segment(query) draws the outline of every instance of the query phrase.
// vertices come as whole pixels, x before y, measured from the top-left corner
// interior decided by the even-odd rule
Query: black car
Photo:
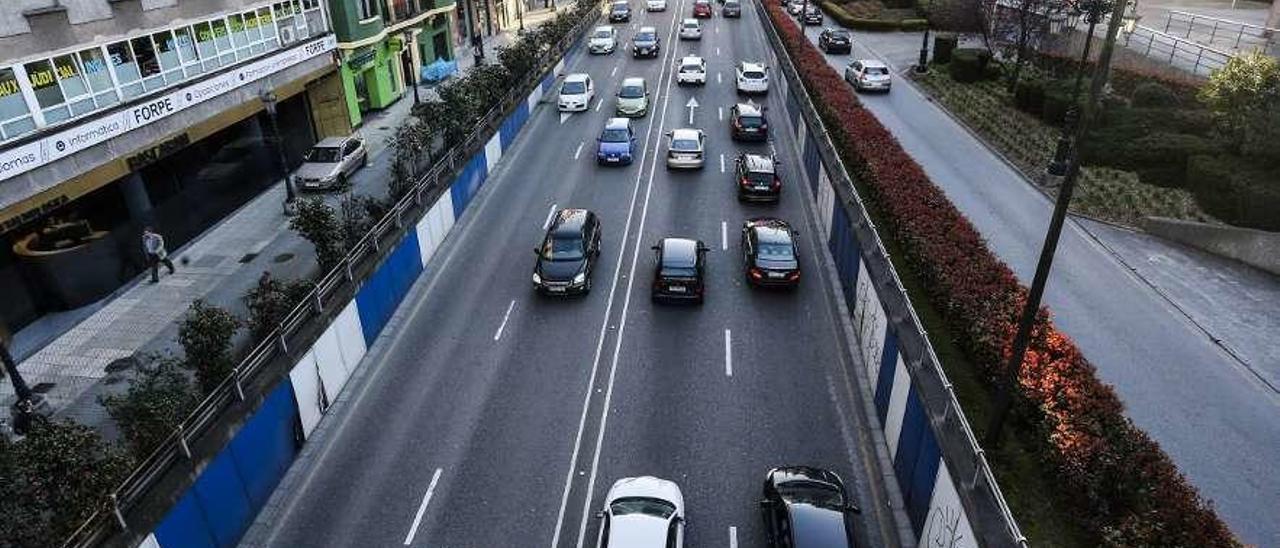
[[[633,46],[633,57],[637,58],[648,57],[658,57],[660,48],[660,40],[655,27],[648,26],[640,28],[638,32],[634,35],[632,42]]]
[[[722,16],[726,18],[741,18],[741,4],[739,0],[723,0]]]
[[[851,53],[852,45],[851,35],[848,30],[840,29],[825,28],[819,36],[818,43],[820,49],[827,53]]]
[[[810,467],[796,466],[771,469],[764,482],[763,492],[764,496],[760,503],[770,548],[850,548],[855,546],[853,524],[849,514],[860,514],[859,508],[848,500],[842,480],[834,472]]]
[[[824,22],[824,18],[822,13],[818,6],[810,4],[805,10],[802,17],[802,20],[805,25],[822,25]]]
[[[590,293],[595,266],[600,250],[601,226],[597,216],[593,212],[583,209],[562,209],[555,214],[541,245],[534,250],[537,257],[532,278],[533,286],[539,293],[551,295],[583,294]]]
[[[611,23],[618,22],[629,22],[631,17],[631,9],[629,3],[626,1],[620,1],[612,3],[609,14],[609,20]]]
[[[801,275],[798,248],[796,241],[796,232],[784,220],[769,218],[756,218],[745,222],[742,231],[742,244],[745,279],[751,284],[760,287],[774,287],[793,288],[799,285]]]
[[[735,179],[739,201],[763,201],[776,202],[780,199],[782,183],[776,171],[776,163],[773,157],[757,154],[742,153],[735,160]]]
[[[739,103],[730,108],[730,126],[732,139],[736,141],[767,141],[769,128],[765,113],[765,107],[756,105],[752,103]]]
[[[704,301],[705,289],[704,281],[705,267],[705,255],[708,249],[700,240],[680,238],[665,238],[652,248],[655,252],[655,266],[651,294],[652,301],[690,301],[700,304]]]

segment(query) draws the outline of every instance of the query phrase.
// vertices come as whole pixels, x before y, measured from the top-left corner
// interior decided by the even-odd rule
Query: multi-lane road
[[[827,467],[842,474],[863,508],[858,530],[864,546],[896,546],[896,527],[854,371],[799,174],[795,142],[785,123],[772,123],[769,143],[741,144],[729,140],[728,110],[737,100],[733,67],[738,60],[767,60],[767,48],[755,10],[745,8],[742,19],[706,19],[702,41],[677,41],[673,25],[691,12],[691,0],[671,0],[667,12],[647,13],[637,4],[632,23],[618,26],[622,42],[614,55],[578,55],[567,70],[592,74],[598,100],[584,113],[560,114],[551,102],[540,106],[405,303],[303,455],[268,510],[259,517],[257,542],[282,546],[342,546],[537,547],[594,546],[599,531],[594,516],[608,487],[620,476],[653,475],[678,482],[688,505],[687,546],[758,546],[764,542],[757,501],[766,470],[791,463]],[[533,253],[551,211],[565,207],[589,208],[604,221],[603,251],[590,296],[566,300],[539,298],[530,287]],[[795,292],[761,292],[743,284],[738,232],[744,219],[764,215],[782,217],[800,228],[803,282]],[[653,305],[648,297],[655,241],[664,236],[698,237],[709,246],[707,301],[702,307]],[[627,76],[644,76],[653,92],[650,114],[636,122],[638,152],[635,164],[621,169],[596,166],[594,141],[613,110],[616,87]],[[733,158],[743,150],[778,154],[784,181],[783,198],[778,205],[739,204],[732,181]],[[688,99],[697,98],[692,124],[708,132],[705,170],[672,173],[664,167],[665,132],[689,125]],[[676,59],[691,52],[708,59],[706,87],[676,87],[672,73]],[[658,27],[663,49],[659,59],[632,59],[628,39],[641,25]],[[783,119],[776,89],[761,101]]]

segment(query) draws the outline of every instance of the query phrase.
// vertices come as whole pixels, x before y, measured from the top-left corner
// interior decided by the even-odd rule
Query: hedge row
[[[1097,533],[1097,543],[1112,546],[1236,546],[1228,529],[1179,472],[1165,453],[1123,414],[1123,406],[1111,388],[1098,381],[1094,369],[1066,336],[1055,329],[1044,310],[1034,334],[1019,381],[1018,415],[1032,424],[1041,455],[1085,529]],[[878,224],[903,247],[903,259],[910,265],[970,359],[982,368],[988,381],[1004,378],[1002,369],[1026,292],[1009,268],[990,251],[977,231],[870,112],[863,109],[853,93],[776,4],[765,5],[810,92],[842,159],[867,189],[867,198],[879,215]]]
[[[821,0],[819,3],[824,12],[845,27],[851,29],[871,31],[917,31],[924,30],[928,25],[928,21],[924,19],[908,19],[896,20],[860,18],[849,13],[839,5],[827,0]]]
[[[1120,95],[1132,98],[1143,84],[1157,83],[1163,85],[1181,104],[1190,105],[1197,103],[1196,96],[1202,81],[1190,76],[1182,77],[1154,71],[1134,66],[1123,66],[1118,59],[1112,66],[1108,83]],[[1060,78],[1069,78],[1074,76],[1080,64],[1079,58],[1052,52],[1039,52],[1034,59],[1036,65]]]

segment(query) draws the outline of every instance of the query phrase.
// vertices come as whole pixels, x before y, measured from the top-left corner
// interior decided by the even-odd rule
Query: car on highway
[[[666,132],[669,140],[666,162],[668,169],[700,169],[704,167],[705,161],[705,134],[701,129],[691,128],[684,128]]]
[[[863,91],[877,90],[890,91],[892,82],[891,72],[888,66],[879,60],[852,60],[845,70],[845,79],[853,85],[856,90]]]
[[[611,118],[606,123],[605,127],[597,141],[597,163],[605,165],[627,165],[633,162],[636,149],[635,134],[629,119],[625,118]]]
[[[726,18],[741,18],[741,4],[739,0],[725,0],[722,7],[722,16]]]
[[[802,22],[807,26],[820,25],[824,24],[824,17],[822,12],[818,5],[810,4],[805,9],[801,18]]]
[[[758,201],[777,202],[780,198],[782,187],[781,179],[777,172],[777,163],[774,157],[760,154],[742,153],[735,160],[734,172],[738,198],[741,201]]]
[[[594,84],[590,76],[584,73],[575,73],[566,76],[561,86],[557,102],[558,110],[563,112],[570,111],[586,111],[595,96]]]
[[[667,7],[667,3],[666,0],[647,0],[646,5],[647,11],[654,12],[665,11]]]
[[[701,22],[697,19],[687,18],[681,21],[679,32],[679,38],[682,40],[701,40],[702,28]]]
[[[854,536],[855,528],[850,515],[860,513],[859,508],[849,500],[842,480],[834,472],[817,468],[801,466],[791,466],[770,469],[764,482],[763,498],[760,502],[768,543],[771,548],[851,548],[855,546]]]
[[[588,49],[591,54],[611,54],[616,49],[617,41],[617,34],[615,29],[611,26],[598,26],[592,33],[588,42]]]
[[[369,164],[369,156],[363,140],[356,135],[342,137],[327,137],[315,145],[304,154],[302,163],[293,175],[295,187],[306,190],[346,189],[349,185],[349,179],[358,169]]]
[[[610,23],[623,22],[629,22],[631,18],[631,9],[628,1],[624,0],[616,1],[611,4],[608,19]]]
[[[691,55],[682,58],[677,65],[677,85],[694,84],[701,85],[705,85],[707,77],[706,67],[706,63],[704,59],[698,56]]]
[[[848,30],[831,28],[826,28],[819,34],[818,43],[820,49],[827,53],[851,53],[852,45],[852,40],[851,35]]]
[[[739,93],[750,94],[760,94],[767,93],[769,86],[768,69],[763,63],[743,61],[737,64],[735,80],[736,84],[736,88]]]
[[[649,476],[618,479],[606,494],[604,508],[595,515],[601,521],[598,548],[682,548],[684,539],[685,511],[683,497],[678,485],[671,481]]]
[[[633,57],[637,58],[648,57],[658,57],[660,49],[660,38],[655,27],[650,26],[640,27],[632,40],[632,46]]]
[[[704,281],[706,265],[705,255],[708,249],[700,240],[670,237],[662,239],[652,247],[655,253],[654,275],[651,290],[651,299],[656,302],[665,301],[689,301],[700,304],[705,300],[705,286]]]
[[[770,218],[756,218],[745,221],[742,230],[743,273],[747,282],[754,287],[792,289],[798,287],[801,275],[798,250],[796,244],[796,235],[788,223],[780,219]]]
[[[589,293],[592,286],[592,278],[600,250],[602,227],[595,213],[587,209],[567,208],[557,211],[547,229],[542,244],[535,248],[536,260],[532,276],[532,282],[535,290],[542,294],[551,295],[584,294]]]
[[[695,0],[692,9],[692,16],[696,18],[709,18],[713,16],[713,9],[710,0]]]
[[[647,114],[649,106],[649,97],[650,93],[644,78],[638,77],[628,77],[623,79],[616,95],[616,104],[615,111],[618,116],[637,117],[642,117]]]
[[[767,107],[757,105],[753,103],[738,103],[730,108],[730,122],[731,138],[736,141],[764,141],[768,139],[769,126],[765,114]]]
[[[794,16],[799,16],[804,10],[807,3],[803,0],[791,0],[789,4],[787,4],[787,9],[788,13]]]

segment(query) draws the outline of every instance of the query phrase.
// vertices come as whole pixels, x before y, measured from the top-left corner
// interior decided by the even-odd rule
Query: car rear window
[[[752,128],[760,127],[763,123],[763,118],[756,116],[739,116],[739,123],[741,127]]]
[[[331,163],[338,162],[341,158],[341,154],[339,148],[335,147],[314,147],[307,152],[304,158],[305,162],[324,163]]]
[[[543,258],[554,261],[567,260],[581,260],[583,257],[583,247],[581,239],[572,237],[553,237],[547,239],[543,247]]]
[[[883,67],[867,67],[865,71],[867,74],[876,75],[888,75],[889,73],[888,69]]]
[[[697,140],[693,139],[674,139],[670,148],[675,151],[688,152],[697,152],[699,149],[699,144]]]
[[[792,246],[788,244],[772,243],[760,243],[758,247],[758,256],[763,259],[776,260],[792,260],[794,257]]]
[[[761,79],[765,77],[765,73],[761,71],[752,70],[748,70],[743,72],[743,77],[750,79]]]
[[[577,81],[570,81],[564,83],[561,90],[561,93],[566,94],[581,94],[586,92],[586,86],[585,82]]]
[[[601,139],[606,142],[625,142],[629,141],[629,135],[626,129],[607,129],[603,131]]]
[[[747,180],[754,184],[770,184],[773,180],[773,175],[768,173],[752,172],[747,172]]]
[[[702,70],[702,64],[695,62],[687,62],[681,66],[680,71],[683,72],[698,72]]]
[[[594,34],[594,38],[609,38],[612,36],[612,32],[607,30],[597,30]]]
[[[695,29],[699,27],[699,23],[698,23],[694,21],[688,21],[683,23],[683,27],[687,29]]]
[[[656,41],[656,33],[642,32],[644,33],[638,33],[634,39],[638,42],[651,42]]]

